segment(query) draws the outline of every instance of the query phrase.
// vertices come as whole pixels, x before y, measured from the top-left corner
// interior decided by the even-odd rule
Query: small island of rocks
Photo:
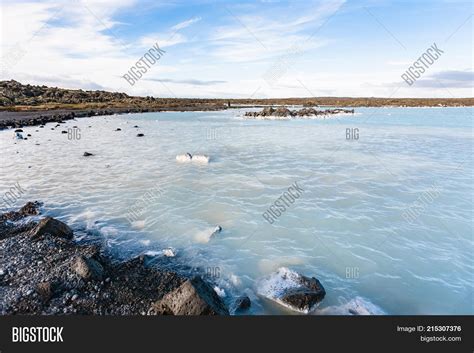
[[[246,112],[244,115],[245,118],[250,119],[275,120],[287,120],[297,118],[310,118],[319,117],[324,118],[331,115],[342,114],[354,114],[354,109],[332,109],[318,110],[314,108],[304,108],[297,110],[291,110],[283,106],[275,108],[271,107],[265,107],[262,111],[258,112]]]

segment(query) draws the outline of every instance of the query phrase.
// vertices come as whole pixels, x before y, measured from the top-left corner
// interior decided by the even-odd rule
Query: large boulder
[[[69,240],[73,238],[73,232],[69,226],[62,222],[51,217],[46,217],[41,220],[31,232],[31,238],[35,239],[48,234],[54,237],[57,237]]]
[[[160,300],[154,303],[151,308],[156,314],[171,315],[229,315],[228,310],[220,298],[210,285],[205,282],[201,277],[198,276],[186,281],[173,291],[167,294]]]
[[[74,260],[73,267],[74,272],[78,275],[85,280],[98,280],[98,281],[102,280],[104,272],[103,266],[97,261],[92,258],[88,258],[84,256],[80,255]]]
[[[277,272],[259,281],[257,290],[258,294],[276,302],[293,310],[305,313],[313,311],[322,300],[326,293],[324,288],[320,282],[314,277],[307,277],[287,268],[283,267],[277,270]]]

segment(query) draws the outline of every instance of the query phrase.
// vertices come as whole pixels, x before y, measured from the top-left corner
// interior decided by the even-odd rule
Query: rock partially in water
[[[186,281],[177,288],[152,305],[151,310],[154,313],[166,315],[226,315],[230,314],[221,299],[216,293],[211,286],[204,281],[199,276]]]
[[[99,281],[103,279],[104,270],[103,266],[97,261],[92,258],[88,258],[84,256],[80,255],[75,260],[73,264],[73,269],[75,273],[85,280],[95,280]]]
[[[19,211],[20,214],[24,216],[38,215],[40,213],[39,208],[41,205],[42,204],[37,201],[33,202],[27,202]]]
[[[265,107],[262,111],[258,112],[246,112],[243,117],[250,118],[269,120],[287,120],[293,118],[298,118],[316,116],[326,116],[343,113],[348,114],[354,114],[354,109],[335,109],[317,110],[313,108],[303,108],[299,110],[291,110],[285,107],[280,107],[276,108],[270,107]]]
[[[51,217],[46,217],[41,220],[31,232],[31,239],[36,239],[48,235],[59,238],[67,239],[69,240],[73,238],[73,232],[69,226],[62,222]]]
[[[312,312],[323,299],[326,293],[324,288],[320,282],[314,277],[307,277],[282,266],[276,272],[260,281],[257,290],[258,294],[276,302],[293,310],[305,313]]]
[[[36,201],[34,202],[28,202],[18,211],[12,211],[5,213],[0,216],[0,220],[4,221],[6,220],[13,221],[17,221],[27,216],[31,216],[40,214],[39,208],[42,204]]]
[[[236,314],[237,313],[242,312],[250,308],[251,304],[251,301],[249,297],[247,296],[242,296],[237,298],[234,305]]]
[[[83,156],[86,157],[95,155],[93,154],[88,152],[84,152]]]
[[[142,137],[145,135],[143,133],[139,133],[138,132],[137,137]]]
[[[218,226],[215,227],[211,235],[211,238],[218,234],[222,231],[222,227],[218,225]]]

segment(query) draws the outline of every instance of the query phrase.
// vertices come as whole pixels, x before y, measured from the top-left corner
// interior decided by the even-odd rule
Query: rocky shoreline
[[[40,202],[29,202],[18,211],[12,211],[0,215],[0,315],[15,314],[35,314],[58,315],[76,314],[101,315],[229,315],[229,310],[210,285],[199,276],[187,278],[177,273],[148,266],[145,254],[124,262],[119,262],[104,254],[99,246],[91,244],[79,244],[74,239],[72,230],[64,223],[53,218],[40,216]]]
[[[225,107],[211,106],[196,107],[162,108],[139,108],[135,107],[129,108],[118,108],[96,109],[87,109],[83,110],[71,109],[67,109],[27,111],[14,111],[0,110],[0,130],[11,128],[21,128],[27,126],[39,126],[51,122],[62,123],[66,121],[78,118],[98,116],[114,115],[136,113],[156,112],[167,111],[213,111],[225,109]]]
[[[324,117],[337,114],[354,114],[354,109],[332,109],[318,110],[314,108],[304,108],[297,110],[291,110],[285,107],[280,107],[276,108],[270,107],[265,107],[262,111],[258,112],[246,112],[244,115],[245,118],[261,119],[266,120],[277,120],[282,119],[284,120],[294,118],[305,118],[319,116]]]

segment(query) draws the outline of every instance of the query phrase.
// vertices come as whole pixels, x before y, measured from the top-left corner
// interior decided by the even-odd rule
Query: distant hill
[[[321,106],[327,105],[344,107],[383,106],[474,106],[474,98],[377,98],[373,97],[363,98],[339,97],[290,98],[268,99],[213,99],[140,97],[130,96],[125,93],[101,91],[65,89],[61,88],[23,84],[14,80],[0,82],[0,110],[45,110],[66,108],[71,109],[118,108],[128,107],[132,108],[165,109],[170,108],[174,110],[182,108],[224,109],[229,106],[234,107],[242,105],[267,105],[271,104],[286,105]]]

